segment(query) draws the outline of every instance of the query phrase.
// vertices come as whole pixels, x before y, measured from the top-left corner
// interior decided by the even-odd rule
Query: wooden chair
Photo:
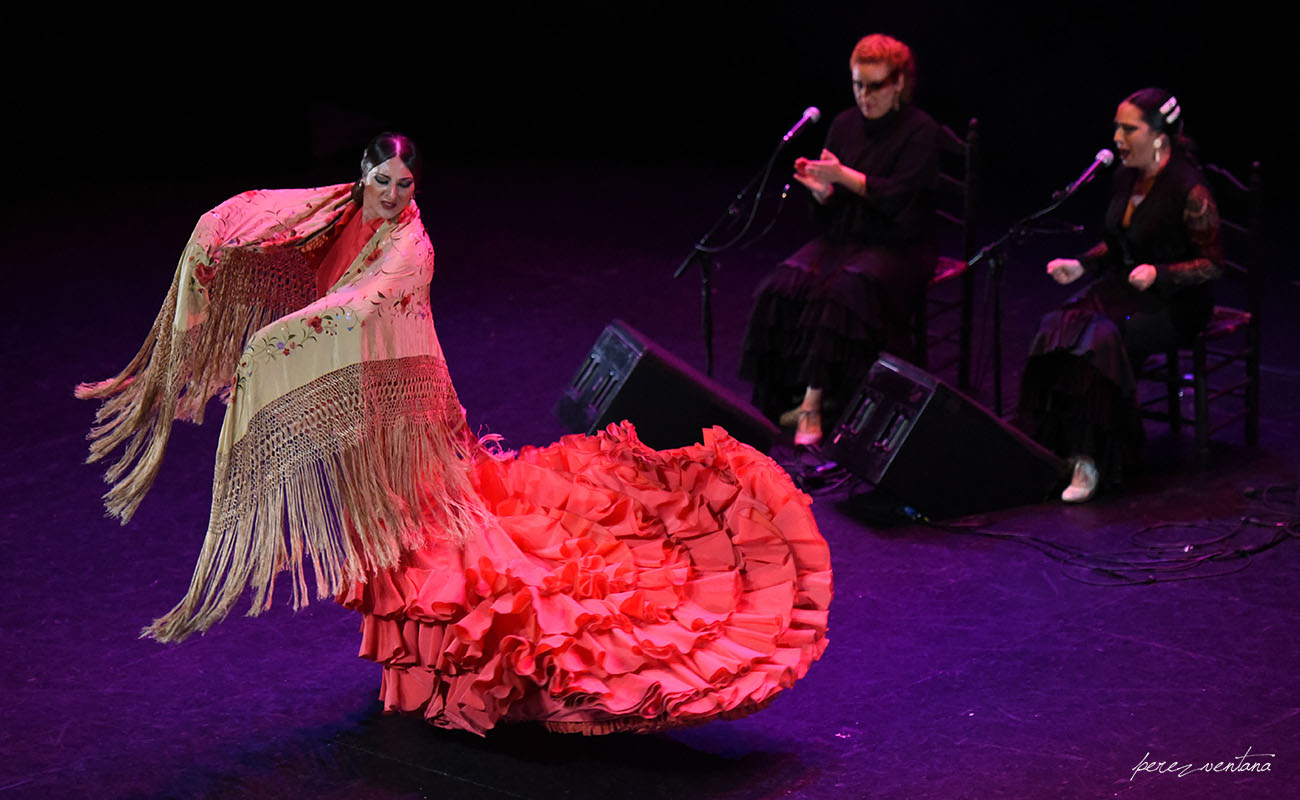
[[[1210,434],[1239,420],[1244,420],[1244,440],[1249,447],[1257,444],[1260,396],[1260,316],[1262,293],[1256,241],[1260,217],[1260,164],[1253,163],[1249,183],[1244,184],[1228,170],[1208,163],[1203,169],[1220,209],[1220,223],[1225,255],[1225,273],[1220,282],[1223,289],[1232,280],[1244,287],[1245,309],[1216,305],[1206,329],[1186,348],[1176,349],[1149,359],[1139,378],[1164,383],[1164,392],[1139,403],[1143,418],[1167,423],[1175,434],[1186,424],[1194,426],[1199,466],[1208,465]],[[1189,390],[1192,394],[1192,414],[1184,410],[1183,397]],[[1227,411],[1220,411],[1220,400],[1227,400]]]
[[[914,337],[916,344],[918,366],[933,372],[956,366],[958,388],[967,393],[971,388],[972,335],[974,275],[967,265],[975,252],[975,219],[979,136],[977,118],[971,118],[964,139],[944,125],[940,137],[940,180],[937,215],[946,230],[941,238],[952,255],[940,255],[933,276],[928,284],[926,299],[914,321]],[[933,365],[929,363],[930,352],[937,347],[943,347],[947,354],[942,362]]]

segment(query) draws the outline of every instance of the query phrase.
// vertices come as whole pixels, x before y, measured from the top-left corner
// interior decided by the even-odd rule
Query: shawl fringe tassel
[[[250,584],[253,591],[250,617],[271,607],[274,577],[283,570],[291,572],[295,610],[311,600],[305,561],[310,559],[316,599],[334,597],[350,584],[397,565],[402,554],[441,539],[463,543],[490,521],[471,483],[468,466],[480,448],[463,421],[444,366],[431,355],[399,360],[426,364],[380,362],[355,365],[330,373],[283,397],[253,416],[249,431],[228,454],[218,455],[209,527],[189,590],[183,600],[141,633],[163,642],[175,642],[222,621]],[[443,414],[410,411],[444,407],[453,402],[462,427],[448,430]]]
[[[165,301],[140,351],[116,377],[75,387],[76,398],[103,400],[88,438],[91,444],[87,464],[106,459],[118,446],[126,446],[116,462],[106,470],[105,481],[111,485],[104,498],[107,513],[127,524],[157,477],[175,420],[202,424],[206,405],[213,396],[228,398],[236,365],[250,334],[310,301],[314,277],[313,261],[296,247],[248,248],[226,252],[226,261],[205,290],[210,301],[186,331],[187,310],[178,307],[183,281],[194,280],[186,263],[206,263],[206,253],[193,237],[186,248]],[[257,262],[257,269],[248,269],[248,262]]]

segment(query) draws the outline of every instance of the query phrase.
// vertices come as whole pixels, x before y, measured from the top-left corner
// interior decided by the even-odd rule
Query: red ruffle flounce
[[[705,432],[704,444],[658,452],[641,443],[626,422],[593,436],[570,436],[547,448],[526,448],[511,460],[481,459],[474,467],[475,485],[498,522],[465,546],[437,545],[409,555],[403,564],[345,592],[339,601],[363,614],[361,655],[385,665],[381,696],[386,709],[422,714],[435,725],[483,733],[500,721],[538,720],[557,730],[588,733],[661,729],[744,715],[760,708],[802,676],[823,651],[832,584],[829,550],[809,509],[810,502],[772,460],[716,428]]]

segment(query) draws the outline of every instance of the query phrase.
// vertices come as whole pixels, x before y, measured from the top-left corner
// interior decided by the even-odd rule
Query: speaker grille
[[[612,423],[629,420],[636,426],[640,438],[654,448],[671,448],[699,442],[702,429],[720,424],[734,437],[766,451],[778,435],[777,429],[754,409],[619,319],[606,326],[554,408],[557,416],[569,429],[590,434]]]

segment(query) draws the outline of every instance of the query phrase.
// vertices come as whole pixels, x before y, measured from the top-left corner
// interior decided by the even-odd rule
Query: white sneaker
[[[1081,503],[1090,500],[1096,492],[1099,482],[1099,474],[1093,459],[1088,456],[1077,456],[1072,459],[1074,469],[1071,484],[1061,493],[1061,501],[1068,503]]]

